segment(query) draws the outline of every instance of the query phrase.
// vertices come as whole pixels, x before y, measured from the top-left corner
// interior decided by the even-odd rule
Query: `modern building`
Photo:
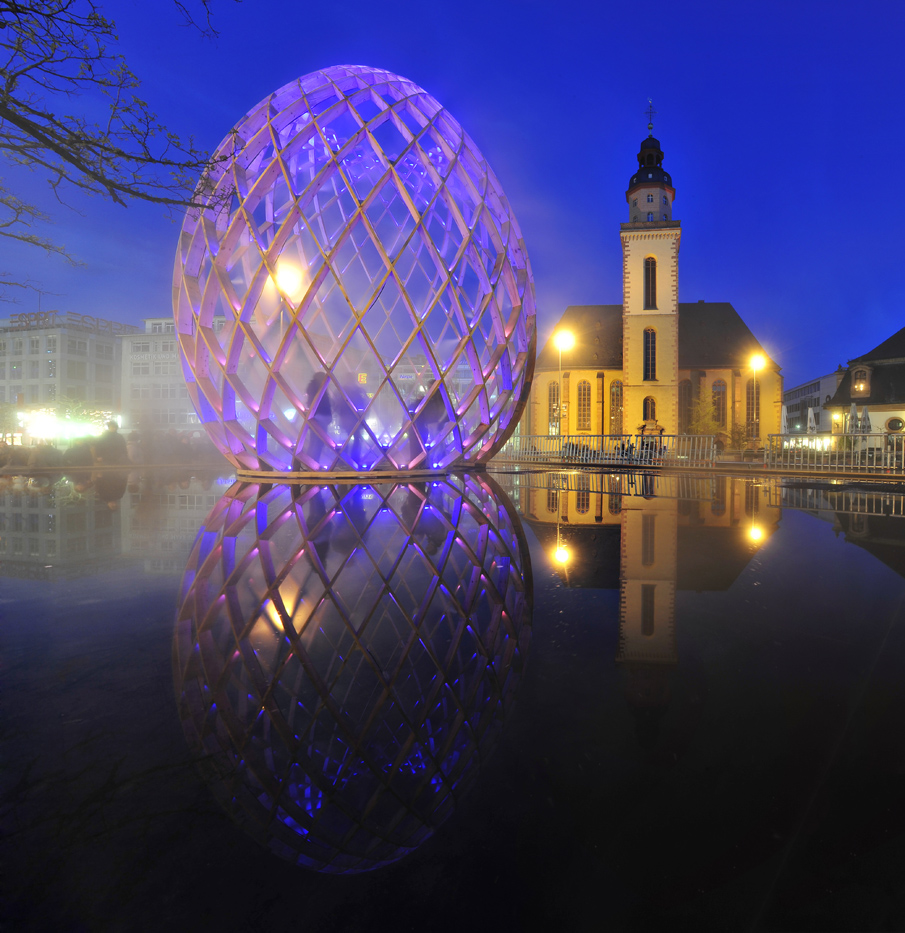
[[[814,424],[814,433],[832,433],[832,419],[828,411],[823,411],[823,405],[831,401],[846,370],[841,367],[836,371],[794,387],[783,392],[783,401],[787,414],[787,434],[807,434],[809,426],[809,412],[813,412]]]
[[[729,302],[678,302],[678,258],[682,225],[672,217],[675,194],[672,177],[663,169],[663,150],[651,133],[642,143],[626,194],[630,220],[620,225],[623,256],[623,304],[567,307],[552,336],[538,355],[529,405],[520,425],[522,435],[568,434],[711,433],[700,429],[702,421],[714,424],[726,443],[746,438],[753,443],[779,431],[782,395],[780,367],[773,361]],[[574,337],[574,347],[559,349],[557,337],[562,332]]]
[[[862,409],[867,408],[872,432],[897,434],[905,432],[905,327],[868,352],[850,361],[840,380],[835,394],[824,404],[832,420],[833,433],[847,433],[851,431],[850,419],[851,405],[855,404],[860,416]]]
[[[50,311],[17,314],[0,321],[0,402],[10,403],[21,409],[35,411],[56,405],[65,400],[83,404],[87,408],[116,411],[120,403],[120,338],[138,328],[116,322],[70,312]]]
[[[122,336],[122,367],[121,371],[122,425],[124,430],[155,430],[173,428],[182,429],[200,422],[189,398],[180,363],[174,322],[171,316],[143,320],[144,329]]]

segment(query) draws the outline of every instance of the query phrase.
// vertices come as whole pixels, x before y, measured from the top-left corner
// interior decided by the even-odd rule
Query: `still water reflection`
[[[188,740],[230,811],[279,856],[322,871],[355,872],[381,867],[413,851],[450,815],[456,800],[499,741],[503,720],[516,695],[530,638],[531,565],[519,520],[490,482],[476,475],[434,482],[310,487],[237,485],[224,495],[203,524],[187,565],[175,631],[174,663],[180,713]]]
[[[233,485],[229,476],[132,475],[107,483],[0,478],[0,657],[2,661],[2,921],[26,929],[380,930],[385,929],[905,929],[905,618],[905,500],[898,487],[703,476],[512,472],[415,483],[312,487]]]

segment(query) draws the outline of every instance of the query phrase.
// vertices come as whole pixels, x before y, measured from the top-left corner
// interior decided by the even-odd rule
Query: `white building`
[[[822,376],[784,391],[783,400],[787,412],[788,434],[806,434],[808,426],[808,409],[813,409],[817,433],[826,434],[833,432],[831,413],[821,410],[833,397],[845,372],[840,369],[835,372]]]

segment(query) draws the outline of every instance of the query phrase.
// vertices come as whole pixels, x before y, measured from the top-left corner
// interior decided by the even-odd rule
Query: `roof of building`
[[[762,353],[768,358],[767,368],[779,369],[778,365],[770,359],[730,302],[679,303],[679,368],[686,369],[746,368],[753,353]],[[553,331],[568,330],[575,335],[575,348],[563,352],[563,369],[621,369],[623,352],[622,333],[622,305],[569,306]],[[536,370],[554,370],[559,368],[559,354],[551,338],[537,355]]]
[[[651,149],[661,150],[661,146],[659,140],[650,135],[641,142],[640,150]]]
[[[880,363],[872,366],[869,384],[871,392],[867,395],[860,393],[853,398],[851,390],[854,363],[845,374],[831,400],[827,403],[827,407],[838,407],[849,408],[853,400],[858,406],[905,403],[905,361],[886,363]]]
[[[874,361],[896,359],[905,359],[905,326],[903,328],[888,338],[872,350],[857,359],[865,362]],[[857,361],[853,360],[852,364]]]
[[[672,183],[670,175],[662,167],[656,166],[639,166],[632,175],[628,187],[629,192],[636,188],[648,186],[657,186],[664,185],[672,188]]]

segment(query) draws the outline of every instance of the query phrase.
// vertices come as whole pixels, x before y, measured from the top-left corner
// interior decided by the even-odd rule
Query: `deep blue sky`
[[[163,0],[109,0],[100,6],[118,24],[122,50],[144,84],[141,94],[170,128],[212,149],[240,117],[268,93],[297,76],[334,63],[360,63],[387,68],[414,80],[440,100],[471,135],[497,173],[523,229],[534,270],[541,335],[545,338],[567,304],[622,302],[619,223],[628,219],[624,194],[646,126],[647,97],[654,98],[655,128],[678,192],[673,216],[683,222],[679,300],[731,301],[782,368],[789,388],[873,347],[905,324],[905,278],[901,274],[905,227],[897,207],[897,163],[905,152],[903,120],[905,5],[898,0],[835,4],[823,2],[534,2],[530,0],[460,0],[454,3],[397,2],[291,3],[280,0],[214,0],[219,38],[210,41],[181,25],[175,6]],[[56,222],[51,232],[84,262],[80,268],[4,243],[0,266],[41,281],[57,295],[42,298],[42,307],[89,313],[127,322],[170,313],[172,262],[180,223],[152,206],[115,207],[100,200],[72,201],[82,213],[64,210],[42,195]],[[0,312],[37,309],[30,296]],[[19,174],[6,170],[7,182],[22,184]]]

